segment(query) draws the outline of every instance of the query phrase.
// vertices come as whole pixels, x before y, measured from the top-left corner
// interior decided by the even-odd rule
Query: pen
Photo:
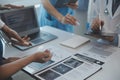
[[[101,24],[99,27],[100,30],[102,30]]]
[[[80,24],[77,20],[76,23],[77,25],[81,25]]]
[[[79,26],[80,26],[80,22],[76,21],[76,25]]]
[[[100,22],[99,29],[101,35],[102,29],[101,23]],[[98,18],[99,16],[99,20],[101,20],[101,16],[99,12]]]

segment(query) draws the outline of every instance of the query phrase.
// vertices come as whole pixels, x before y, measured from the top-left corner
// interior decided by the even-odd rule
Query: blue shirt
[[[2,61],[3,57],[2,58],[3,52],[3,45],[0,39],[0,65],[2,65]]]
[[[63,24],[56,19],[56,18],[49,14],[43,6],[44,5],[40,6],[40,13],[38,17],[39,17],[38,22],[39,20],[39,26],[46,26],[46,25],[54,27],[60,29],[70,32],[73,32],[73,26],[69,24]],[[64,16],[69,13],[71,15],[75,14],[73,13],[75,12],[71,9],[67,7],[63,7],[59,8],[55,7],[55,5],[57,1],[58,0],[49,0],[50,2],[57,10],[59,12]]]

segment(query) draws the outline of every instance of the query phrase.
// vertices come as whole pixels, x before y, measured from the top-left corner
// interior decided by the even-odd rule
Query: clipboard
[[[73,3],[75,3],[79,0],[57,0],[55,6],[57,8],[67,7],[66,4]]]
[[[58,8],[67,7],[65,4],[70,0],[57,0],[55,4],[55,7]]]

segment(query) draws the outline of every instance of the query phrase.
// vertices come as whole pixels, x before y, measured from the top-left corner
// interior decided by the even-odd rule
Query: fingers
[[[33,45],[29,42],[24,40],[22,42],[20,41],[15,40],[11,40],[12,44],[14,44],[22,46],[28,46]]]
[[[105,23],[97,18],[96,17],[93,21],[91,27],[92,25],[92,30],[95,32],[99,32],[100,31],[100,27],[103,27],[104,24]]]
[[[41,60],[43,60],[39,62],[43,62],[41,63],[46,62],[50,60],[52,56],[52,55],[49,50],[45,50],[43,54],[43,56]]]
[[[43,51],[46,52],[44,54],[44,58],[48,59],[47,60],[51,58],[52,57],[52,53],[48,50]]]
[[[26,36],[22,38],[23,40],[24,41],[20,44],[26,45],[24,46],[28,46],[33,45],[29,42],[30,38],[31,37]]]
[[[25,35],[22,39],[26,41],[29,41],[30,39],[30,37],[26,36]]]
[[[72,16],[69,14],[67,14],[64,19],[64,23],[74,25],[76,25],[76,19]]]
[[[99,31],[99,24],[95,23],[93,24],[92,25],[92,30],[95,31]]]
[[[101,20],[101,25],[103,28],[104,23],[105,22]]]
[[[25,7],[23,5],[19,6],[10,4],[6,4],[5,7],[13,9],[16,9],[19,8],[17,9],[22,8]]]
[[[24,41],[23,43],[20,43],[24,45],[22,46],[28,46],[32,45],[32,43]]]

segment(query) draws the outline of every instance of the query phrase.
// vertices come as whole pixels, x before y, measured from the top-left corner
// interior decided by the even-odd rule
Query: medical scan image
[[[63,64],[60,64],[58,65],[57,66],[52,68],[54,70],[62,74],[64,74],[73,69]]]
[[[83,65],[83,62],[75,59],[73,58],[69,58],[71,59],[66,60],[64,63],[74,68],[75,68],[81,65],[82,63]]]
[[[38,75],[39,76],[46,80],[53,80],[60,76],[58,73],[52,71],[52,70],[48,70]]]

